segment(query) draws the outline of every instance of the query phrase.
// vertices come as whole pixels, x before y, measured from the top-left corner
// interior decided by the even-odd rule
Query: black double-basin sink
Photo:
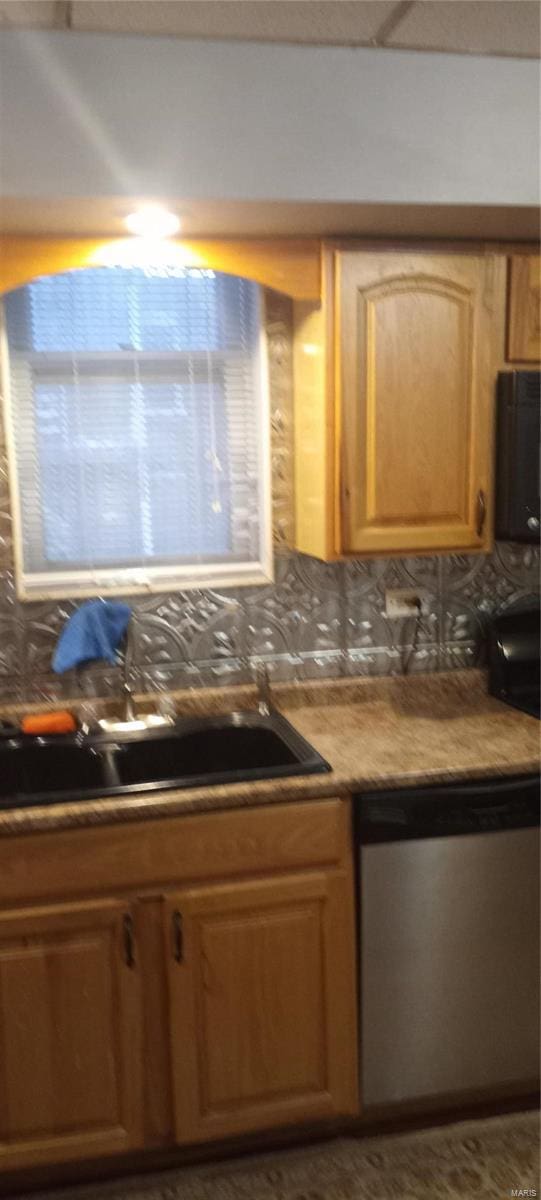
[[[33,737],[17,734],[4,735],[0,740],[0,809],[39,805],[117,795],[285,777],[330,771],[330,766],[297,732],[284,717],[277,713],[240,712],[205,718],[179,720],[172,726],[140,732],[87,735],[80,734]]]

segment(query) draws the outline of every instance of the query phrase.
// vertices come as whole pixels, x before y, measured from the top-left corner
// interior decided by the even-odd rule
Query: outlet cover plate
[[[426,599],[421,590],[402,588],[385,590],[385,612],[388,619],[396,619],[413,618],[426,612]]]

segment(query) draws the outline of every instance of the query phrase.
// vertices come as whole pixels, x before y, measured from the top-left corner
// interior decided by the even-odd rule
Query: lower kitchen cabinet
[[[169,965],[170,1014],[176,1138],[178,1142],[216,1139],[246,1131],[353,1112],[356,1104],[355,1033],[351,966],[354,935],[345,877],[336,871],[185,890],[167,898],[165,918],[166,949]]]
[[[112,900],[9,911],[0,917],[0,1164],[4,1170],[47,1162],[89,1158],[128,1150],[141,1144],[140,1123],[142,1094],[141,1023],[138,974],[131,943],[131,912],[127,904]]]
[[[328,799],[90,829],[74,829],[0,840],[0,1172],[100,1158],[146,1149],[166,1148],[358,1112],[354,905],[350,807],[346,800]]]

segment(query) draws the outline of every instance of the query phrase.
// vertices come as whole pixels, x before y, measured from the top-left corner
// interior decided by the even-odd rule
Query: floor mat
[[[20,1200],[153,1200],[506,1200],[514,1195],[521,1197],[539,1197],[539,1114],[530,1112],[465,1122],[412,1133],[366,1138],[341,1138],[298,1149],[267,1153],[228,1161],[224,1163],[185,1168],[105,1184],[78,1186],[26,1197]]]

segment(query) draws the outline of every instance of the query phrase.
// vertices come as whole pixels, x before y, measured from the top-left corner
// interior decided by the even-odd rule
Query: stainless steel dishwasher
[[[365,1109],[472,1093],[534,1089],[539,1070],[539,776],[523,776],[357,796],[355,810],[359,892],[361,1097]]]

